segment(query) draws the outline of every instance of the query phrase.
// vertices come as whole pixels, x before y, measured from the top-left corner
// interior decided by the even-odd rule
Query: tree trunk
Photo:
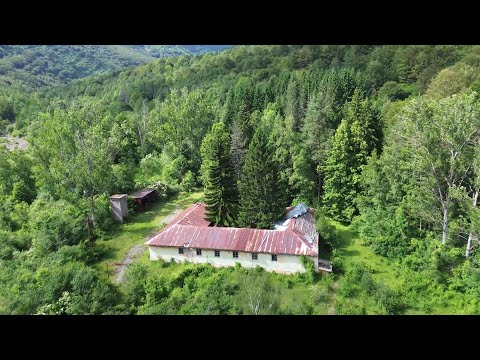
[[[88,239],[90,243],[93,243],[94,239],[93,228],[94,228],[95,218],[95,209],[94,198],[93,193],[90,197],[90,207],[91,205],[90,213],[88,216],[87,222],[88,232]]]
[[[469,234],[468,240],[467,242],[466,253],[465,255],[467,259],[470,257],[471,243],[473,236],[473,231],[471,230]],[[472,203],[473,207],[476,207],[479,193],[480,189],[477,189],[474,195]]]
[[[89,244],[93,243],[93,225],[90,216],[90,214],[87,219],[87,224],[88,238]]]
[[[448,229],[448,206],[445,206],[443,210],[443,215],[442,234],[442,244],[446,244]]]

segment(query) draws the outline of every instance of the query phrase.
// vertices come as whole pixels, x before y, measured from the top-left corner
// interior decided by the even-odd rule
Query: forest
[[[27,81],[20,87],[0,86],[0,132],[28,140],[28,149],[9,151],[0,143],[0,314],[480,314],[479,192],[480,188],[480,46],[451,45],[271,45],[235,46],[221,52],[162,57],[144,64],[77,79],[67,75],[41,85]],[[147,261],[145,257],[128,266],[124,283],[116,285],[100,266],[107,255],[105,248],[119,234],[119,226],[112,221],[108,196],[146,187],[155,187],[165,202],[199,191],[209,207],[208,218],[218,225],[266,228],[281,215],[285,207],[303,202],[317,210],[317,226],[320,236],[320,253],[334,263],[334,274],[316,273],[309,267],[307,273],[290,276],[240,268],[214,268],[210,266]],[[29,60],[22,68],[29,77],[37,71]],[[133,222],[142,218],[132,211]],[[251,307],[252,298],[261,306]]]
[[[21,88],[22,92],[47,86],[66,84],[72,80],[122,69],[128,67],[147,63],[158,58],[185,55],[192,55],[221,50],[231,46],[225,45],[41,45],[0,45],[0,87]]]

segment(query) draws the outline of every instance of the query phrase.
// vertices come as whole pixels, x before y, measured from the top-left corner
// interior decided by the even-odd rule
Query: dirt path
[[[120,266],[115,268],[115,272],[119,272],[115,280],[115,284],[120,284],[123,280],[127,266],[133,262],[137,258],[146,250],[146,245],[144,244],[140,244],[131,248],[124,259],[123,260]]]
[[[118,274],[114,281],[118,286],[123,280],[125,275],[125,271],[128,265],[134,262],[137,258],[141,256],[146,249],[147,251],[147,245],[143,244],[139,244],[132,247],[127,254],[123,260],[119,265],[115,267],[114,272]],[[163,218],[162,222],[167,224],[172,221],[177,214],[181,211],[181,208],[177,205],[176,209],[171,212],[170,214]]]
[[[168,224],[175,218],[175,216],[179,214],[181,210],[181,208],[177,205],[175,210],[172,211],[169,215],[164,218],[162,222]]]
[[[328,309],[327,312],[328,315],[335,315],[336,313],[336,300],[337,294],[336,294],[338,287],[338,281],[335,281],[332,286],[333,290],[330,300],[331,300],[331,304]]]

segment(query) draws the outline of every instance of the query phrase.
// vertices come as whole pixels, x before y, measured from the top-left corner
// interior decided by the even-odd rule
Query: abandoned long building
[[[268,271],[287,274],[306,271],[301,259],[302,255],[313,261],[316,270],[331,271],[331,265],[326,261],[318,258],[318,234],[315,227],[315,210],[302,204],[287,209],[285,218],[277,222],[273,230],[242,228],[220,227],[212,226],[212,223],[205,219],[205,203],[196,203],[175,217],[173,221],[156,234],[146,243],[149,247],[150,260],[162,259],[166,261],[172,260],[179,262],[208,263],[214,266],[234,266],[238,262],[244,267],[250,268],[259,266]]]

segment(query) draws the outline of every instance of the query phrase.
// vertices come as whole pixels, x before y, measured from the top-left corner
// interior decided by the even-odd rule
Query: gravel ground
[[[118,274],[115,280],[115,284],[120,284],[123,280],[125,275],[125,271],[128,265],[134,262],[136,258],[140,257],[145,250],[147,249],[147,245],[143,244],[138,244],[140,245],[136,245],[130,249],[126,256],[123,260],[120,266],[116,266],[114,272]],[[177,214],[182,210],[177,206],[177,208],[164,218],[162,222],[167,224],[172,221]]]

